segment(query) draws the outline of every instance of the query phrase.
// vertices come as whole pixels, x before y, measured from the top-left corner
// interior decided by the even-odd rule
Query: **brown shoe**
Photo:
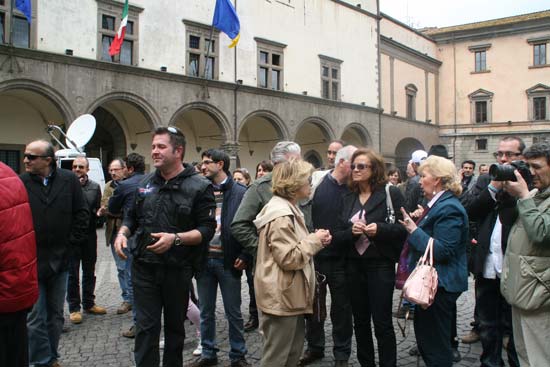
[[[480,336],[479,333],[474,330],[471,330],[468,334],[461,338],[461,342],[465,344],[472,344],[477,342],[480,340]]]
[[[305,366],[311,364],[316,361],[321,359],[324,358],[324,353],[316,352],[311,352],[313,351],[306,350],[299,362],[297,366]]]
[[[135,328],[133,325],[129,330],[122,333],[122,336],[127,338],[131,338],[131,339],[135,338]]]
[[[90,308],[85,310],[86,313],[98,315],[103,315],[107,313],[107,310],[103,307],[95,305],[94,306]]]
[[[250,316],[249,320],[245,323],[244,327],[244,331],[246,332],[250,332],[258,328],[259,326],[259,321],[257,316]]]
[[[50,367],[62,367],[60,363],[57,361],[56,361],[52,363]]]
[[[77,311],[78,312],[74,312],[70,313],[70,317],[69,318],[71,322],[71,323],[76,324],[80,324],[82,321],[82,316],[81,312]]]
[[[202,358],[202,357],[187,365],[187,367],[203,367],[214,366],[218,364],[218,359],[216,358]]]
[[[123,314],[127,313],[132,310],[132,305],[129,303],[124,301],[118,309],[117,309],[116,313],[119,314]]]

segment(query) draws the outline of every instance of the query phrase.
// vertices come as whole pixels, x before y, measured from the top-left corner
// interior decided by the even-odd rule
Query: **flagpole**
[[[205,59],[205,65],[203,77],[205,80],[208,68],[208,61],[210,53],[210,51],[212,47],[212,40],[214,29],[214,25],[212,24],[210,32],[208,47]]]

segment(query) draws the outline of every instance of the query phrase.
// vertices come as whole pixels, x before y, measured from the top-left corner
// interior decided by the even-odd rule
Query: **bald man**
[[[58,344],[64,321],[63,308],[67,284],[67,277],[69,266],[69,256],[73,248],[83,245],[87,239],[87,233],[89,214],[78,178],[72,172],[56,167],[53,145],[46,140],[36,140],[26,146],[24,156],[25,173],[20,176],[28,193],[33,219],[36,237],[38,272],[39,298],[28,316],[27,322],[29,337],[29,363],[33,365],[59,367]]]

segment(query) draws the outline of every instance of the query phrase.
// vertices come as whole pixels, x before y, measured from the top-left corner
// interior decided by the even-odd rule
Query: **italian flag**
[[[128,11],[129,7],[128,0],[125,0],[125,4],[123,10],[121,23],[117,33],[113,41],[110,46],[109,51],[110,57],[120,53],[120,50],[125,36],[128,19]]]

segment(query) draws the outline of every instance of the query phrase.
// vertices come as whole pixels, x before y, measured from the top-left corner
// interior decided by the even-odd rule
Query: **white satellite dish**
[[[79,150],[87,144],[93,136],[96,128],[96,121],[95,117],[89,114],[84,114],[77,118],[70,126],[66,134],[66,139],[65,139],[67,147],[71,149],[75,149]]]

